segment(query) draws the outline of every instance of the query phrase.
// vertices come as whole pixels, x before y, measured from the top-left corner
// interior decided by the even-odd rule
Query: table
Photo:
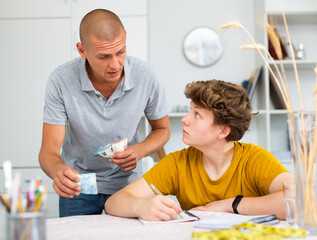
[[[55,240],[87,239],[91,240],[108,239],[127,239],[131,240],[148,239],[191,239],[191,234],[194,222],[151,224],[143,224],[137,219],[115,217],[108,215],[90,215],[88,216],[77,216],[61,218],[49,219],[46,220],[46,232],[47,240]]]
[[[127,239],[131,240],[150,239],[161,239],[167,240],[171,239],[175,240],[180,239],[191,239],[191,235],[193,231],[200,231],[194,227],[195,222],[172,223],[142,224],[137,218],[122,218],[109,215],[88,215],[86,216],[77,216],[61,218],[47,219],[46,222],[46,232],[47,240],[59,240],[86,239],[90,240],[111,239]],[[310,240],[317,239],[317,236],[309,236],[304,240]],[[197,214],[203,219],[205,212],[201,212],[201,214]],[[277,226],[286,226],[286,222],[282,222]]]

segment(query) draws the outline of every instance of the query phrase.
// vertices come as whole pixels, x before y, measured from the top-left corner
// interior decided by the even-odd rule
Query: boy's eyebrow
[[[197,105],[192,105],[192,107],[197,109],[201,109],[203,108]]]

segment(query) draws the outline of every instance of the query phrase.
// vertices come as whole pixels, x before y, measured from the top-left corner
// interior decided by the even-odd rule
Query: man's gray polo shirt
[[[70,166],[81,173],[96,173],[97,179],[98,193],[111,194],[119,190],[142,175],[142,162],[139,162],[136,169],[125,173],[118,165],[111,163],[106,159],[92,156],[93,153],[101,146],[121,140],[128,137],[128,145],[133,145],[139,142],[137,131],[140,120],[144,113],[148,119],[154,120],[162,118],[168,113],[168,109],[165,90],[159,80],[158,75],[152,65],[137,59],[127,56],[124,65],[125,76],[109,99],[105,99],[93,86],[87,74],[85,66],[85,60],[78,58],[71,61],[59,67],[50,75],[46,91],[44,114],[44,122],[49,124],[58,125],[66,125],[66,133],[62,148],[62,158],[65,164]]]

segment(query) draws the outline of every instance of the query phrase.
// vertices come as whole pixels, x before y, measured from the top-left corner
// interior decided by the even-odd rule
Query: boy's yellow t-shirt
[[[190,209],[197,206],[203,206],[210,202],[235,197],[242,194],[245,197],[255,197],[269,194],[269,186],[276,176],[284,172],[288,172],[273,155],[261,147],[251,144],[235,142],[234,156],[229,167],[223,175],[215,181],[210,179],[204,167],[202,159],[202,152],[191,146],[185,149],[169,154],[146,173],[143,176],[148,184],[152,183],[163,195],[175,195],[183,209]]]

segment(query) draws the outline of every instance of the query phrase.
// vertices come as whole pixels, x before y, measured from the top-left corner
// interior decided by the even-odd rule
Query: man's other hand
[[[113,158],[109,159],[109,161],[113,163],[118,165],[122,170],[126,172],[136,168],[138,159],[138,155],[132,146],[128,146],[126,150],[122,152],[117,152],[113,154]]]

